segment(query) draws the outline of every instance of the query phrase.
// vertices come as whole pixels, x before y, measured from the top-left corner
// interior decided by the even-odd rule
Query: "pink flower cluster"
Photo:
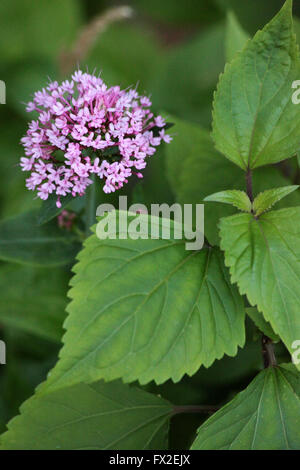
[[[45,200],[54,192],[57,196],[57,207],[61,206],[60,198],[70,193],[74,196],[83,195],[87,187],[93,182],[90,176],[94,174],[104,181],[104,192],[109,193],[121,188],[131,175],[142,177],[140,171],[146,167],[146,158],[153,155],[162,141],[169,143],[172,138],[164,132],[166,124],[161,116],[154,116],[150,109],[151,101],[145,96],[140,96],[135,89],[122,90],[117,86],[108,88],[100,78],[78,70],[73,75],[71,81],[65,81],[60,85],[56,82],[50,83],[47,88],[35,93],[33,101],[28,104],[26,110],[39,112],[38,118],[30,123],[27,133],[22,139],[26,157],[21,158],[22,171],[30,171],[31,175],[26,181],[26,185],[29,190],[37,190],[38,197]]]

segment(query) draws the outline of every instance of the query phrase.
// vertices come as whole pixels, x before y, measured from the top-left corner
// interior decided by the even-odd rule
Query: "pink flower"
[[[92,181],[89,176],[95,174],[104,182],[103,191],[109,193],[120,189],[132,175],[142,178],[141,170],[145,168],[147,158],[153,155],[162,141],[169,143],[172,138],[164,132],[165,120],[160,116],[154,116],[150,109],[151,103],[148,97],[139,95],[135,89],[122,90],[117,86],[108,88],[101,78],[78,70],[73,75],[70,81],[66,80],[60,85],[56,82],[51,83],[44,89],[35,93],[33,101],[27,104],[27,112],[36,111],[39,115],[38,120],[31,122],[26,135],[21,140],[26,156],[21,158],[20,165],[23,171],[31,172],[25,183],[29,190],[38,190],[38,197],[44,200],[54,191],[58,197],[56,206],[61,207],[61,198],[70,193],[74,196],[83,195]],[[160,128],[159,135],[150,129]]]
[[[167,143],[170,143],[172,141],[172,137],[169,135],[165,134],[165,130],[163,128],[163,130],[159,132],[159,135],[161,139],[162,140]]]
[[[166,124],[165,120],[160,116],[157,116],[154,120],[156,126],[161,128],[165,126]]]
[[[23,171],[30,171],[32,168],[34,163],[34,159],[33,157],[29,158],[22,157],[20,161],[21,161],[20,166],[21,166]]]

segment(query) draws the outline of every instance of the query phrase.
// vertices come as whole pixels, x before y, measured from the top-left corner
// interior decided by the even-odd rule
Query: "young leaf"
[[[2,260],[35,266],[54,266],[65,265],[73,261],[76,254],[80,247],[77,237],[73,234],[59,228],[56,221],[40,226],[36,226],[37,215],[38,211],[32,211],[18,216],[6,219],[0,222],[0,259]]]
[[[13,264],[5,264],[0,267],[0,288],[1,292],[0,301],[0,320],[1,324],[11,326],[36,335],[58,342],[60,341],[63,333],[62,325],[65,318],[66,296],[68,279],[64,272],[60,269],[51,269],[33,268],[26,266],[20,266]]]
[[[64,325],[67,331],[64,337],[64,346],[60,354],[60,359],[44,387],[47,391],[82,381],[92,382],[101,378],[108,380],[122,377],[125,382],[139,381],[143,384],[153,380],[161,384],[168,379],[178,382],[184,374],[193,375],[202,364],[207,367],[225,354],[235,356],[238,345],[244,344],[244,313],[243,302],[235,287],[231,286],[220,250],[205,247],[199,251],[186,251],[185,240],[163,239],[116,239],[100,240],[95,234],[87,239],[79,257],[79,262],[74,269],[76,274],[71,282],[72,288],[69,294],[72,300],[68,308],[69,316]],[[151,225],[161,229],[163,220],[152,216]],[[140,214],[140,220],[150,223],[150,217]]]
[[[232,283],[237,283],[241,294],[246,294],[251,305],[257,305],[258,309],[270,323],[274,330],[284,342],[289,351],[293,354],[292,343],[300,338],[300,262],[300,207],[264,213],[258,220],[249,214],[240,214],[222,219],[220,223],[221,249],[225,251],[225,263],[230,269]]]
[[[211,202],[218,202],[228,204],[230,204],[244,212],[251,212],[252,207],[251,202],[248,196],[244,191],[236,190],[227,190],[221,192],[215,193],[204,198],[204,201]]]
[[[299,147],[300,108],[292,102],[292,81],[299,79],[300,73],[298,50],[292,26],[292,0],[287,0],[282,9],[264,29],[258,32],[255,36],[225,69],[218,86],[214,101],[213,120],[213,136],[218,150],[243,169],[254,168],[264,165],[277,162],[293,156]]]
[[[300,377],[295,367],[290,364],[263,370],[245,390],[237,395],[234,399],[211,417],[199,428],[197,438],[192,446],[192,450],[296,450],[300,448],[300,435],[299,431],[300,411]]]
[[[234,57],[235,57],[236,53],[242,50],[246,43],[249,38],[249,36],[243,29],[239,23],[237,18],[233,11],[229,11],[227,15],[226,26],[225,44],[226,56],[226,61],[231,62]]]
[[[256,216],[262,215],[261,214],[269,209],[275,204],[282,199],[299,188],[298,184],[293,186],[289,186],[267,190],[259,194],[255,199],[253,203],[253,208]]]
[[[246,312],[249,317],[250,317],[257,327],[263,334],[267,336],[275,342],[279,342],[280,340],[279,336],[275,334],[269,322],[266,321],[261,313],[255,308],[246,308]]]
[[[136,388],[130,387],[119,382],[107,383],[99,382],[91,385],[79,384],[72,387],[63,389],[42,397],[34,396],[21,406],[21,414],[8,423],[8,430],[0,439],[2,450],[93,450],[116,449],[120,450],[133,449],[163,449],[167,447],[168,421],[173,408],[167,401]]]

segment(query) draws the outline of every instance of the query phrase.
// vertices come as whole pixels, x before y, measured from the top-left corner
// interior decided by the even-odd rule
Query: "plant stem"
[[[262,353],[264,365],[264,368],[273,367],[277,365],[277,363],[275,355],[272,341],[268,336],[264,335],[262,337]]]
[[[86,195],[85,216],[85,222],[86,228],[85,232],[87,238],[91,233],[90,227],[94,224],[96,216],[96,194],[95,175],[92,175],[91,178],[93,182],[87,189]]]
[[[184,413],[213,413],[219,410],[219,407],[217,406],[203,405],[199,406],[193,405],[186,405],[182,406],[175,406],[173,409],[173,415]]]
[[[85,233],[77,227],[75,225],[73,228],[73,232],[77,235],[78,235],[79,240],[82,242],[85,240]]]
[[[246,178],[246,191],[249,198],[252,203],[253,201],[253,195],[252,178],[252,172],[250,168],[247,169]]]

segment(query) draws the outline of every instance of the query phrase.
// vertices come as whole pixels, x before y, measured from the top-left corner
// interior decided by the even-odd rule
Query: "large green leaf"
[[[292,365],[283,365],[279,367],[266,369],[259,374],[246,390],[240,393],[229,403],[210,418],[199,428],[197,437],[192,447],[195,450],[285,450],[300,450],[300,435],[299,431],[300,415],[300,378],[299,373]]]
[[[101,378],[111,380],[121,377],[127,382],[138,379],[142,384],[153,380],[160,384],[170,378],[177,383],[185,373],[192,376],[201,365],[210,366],[214,360],[227,354],[232,356],[236,354],[238,345],[244,344],[244,312],[242,299],[235,288],[230,284],[227,271],[224,266],[220,250],[205,247],[199,251],[186,251],[185,240],[163,239],[132,239],[100,240],[95,234],[87,239],[78,258],[79,262],[74,269],[76,274],[71,282],[72,288],[69,294],[72,300],[68,308],[69,316],[65,323],[66,333],[58,364],[53,370],[45,386],[46,390],[73,384],[79,381],[92,382]],[[162,218],[152,217],[151,224],[161,227]],[[148,216],[142,214],[139,219],[150,223]]]
[[[38,211],[33,211],[6,219],[0,222],[0,259],[8,261],[36,266],[55,266],[64,265],[72,262],[80,247],[77,237],[70,232],[63,230],[58,227],[57,221],[53,221],[48,224],[37,226],[37,219]]]
[[[83,384],[78,384],[72,387],[63,389],[42,397],[34,396],[21,406],[21,415],[13,419],[8,425],[8,431],[0,439],[2,450],[91,450],[116,449],[120,450],[155,449],[165,449],[167,445],[168,419],[173,408],[167,401],[136,388],[130,387],[119,382],[109,383],[99,382],[91,385]]]
[[[2,265],[0,268],[0,320],[1,324],[15,327],[38,335],[59,342],[63,334],[62,325],[65,318],[66,297],[67,287],[67,276],[61,269],[45,269],[14,265]]]
[[[258,32],[242,51],[226,68],[220,80],[214,101],[213,122],[213,135],[217,148],[231,160],[243,169],[248,167],[253,168],[280,161],[293,156],[299,147],[300,130],[300,108],[292,103],[292,90],[291,85],[293,81],[299,79],[300,70],[298,52],[292,25],[292,0],[287,0],[283,8],[263,30]]]
[[[176,135],[171,143],[166,146],[166,168],[169,182],[179,204],[189,203],[194,204],[202,202],[205,197],[212,193],[229,189],[237,189],[244,190],[246,186],[244,173],[241,169],[225,158],[214,148],[209,132],[197,125],[180,119],[174,116],[169,116],[168,119],[175,123]],[[210,242],[214,244],[219,243],[217,226],[220,218],[233,214],[236,210],[228,206],[208,202],[205,206],[205,234]],[[255,170],[253,178],[253,188],[255,194],[271,187],[286,186],[291,182],[282,176],[277,168],[267,167]],[[298,192],[290,195],[283,201],[284,205],[300,205],[300,197]]]
[[[257,218],[249,214],[240,214],[222,219],[220,223],[221,247],[225,252],[225,263],[230,269],[232,283],[237,283],[241,294],[246,294],[249,301],[253,306],[257,305],[258,309],[271,324],[275,332],[281,337],[288,349],[292,352],[292,343],[300,338],[300,262],[300,206],[266,213]]]

